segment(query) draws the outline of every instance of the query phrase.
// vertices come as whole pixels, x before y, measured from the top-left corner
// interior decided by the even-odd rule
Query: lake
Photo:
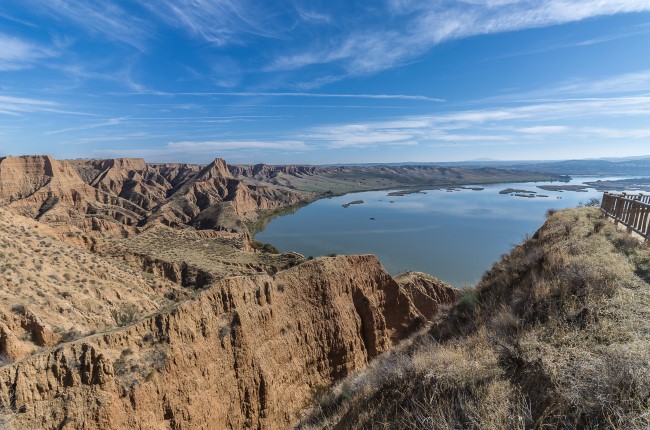
[[[463,189],[451,192],[444,190],[425,190],[421,193],[401,196],[388,196],[389,191],[362,192],[319,200],[300,209],[296,213],[273,219],[264,230],[254,236],[258,241],[271,243],[283,252],[295,251],[307,256],[320,256],[330,254],[375,254],[392,275],[407,271],[420,271],[429,273],[457,287],[476,283],[487,269],[514,245],[520,243],[526,235],[531,235],[543,224],[547,209],[575,207],[591,198],[602,198],[602,193],[590,188],[587,192],[565,191],[561,192],[538,189],[537,185],[565,185],[557,182],[480,184],[482,191]],[[508,188],[535,191],[548,197],[524,198],[498,192]],[[581,184],[586,181],[624,178],[575,177],[568,184]],[[341,205],[363,199],[363,204]]]

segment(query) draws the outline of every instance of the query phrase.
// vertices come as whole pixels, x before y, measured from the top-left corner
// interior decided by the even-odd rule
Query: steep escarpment
[[[333,381],[367,365],[370,359],[386,350],[421,324],[423,319],[402,287],[389,276],[373,256],[320,258],[274,275],[240,276],[218,281],[188,300],[125,327],[98,334],[45,351],[0,368],[0,405],[6,424],[18,428],[168,428],[286,428],[310,401],[314,393]]]
[[[648,429],[650,423],[650,248],[600,216],[597,208],[583,208],[554,213],[534,236],[515,248],[488,270],[476,288],[465,290],[457,304],[437,316],[430,327],[371,363],[369,369],[353,374],[324,396],[298,426],[305,429],[432,428],[565,428],[607,428]]]

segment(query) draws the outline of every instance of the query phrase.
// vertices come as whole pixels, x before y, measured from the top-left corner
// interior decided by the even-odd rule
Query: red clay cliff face
[[[273,276],[266,275],[234,277],[216,282],[203,292],[169,310],[160,312],[130,326],[99,334],[49,350],[0,368],[0,407],[7,411],[5,419],[16,428],[150,429],[155,428],[193,429],[197,428],[228,429],[246,428],[265,429],[287,428],[310,401],[312,391],[365,366],[368,361],[414,330],[424,320],[404,288],[391,278],[373,256],[319,258]]]

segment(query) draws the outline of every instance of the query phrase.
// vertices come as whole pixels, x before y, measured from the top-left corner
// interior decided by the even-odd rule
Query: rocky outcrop
[[[236,177],[243,177],[260,180],[269,180],[275,177],[279,174],[283,174],[296,176],[305,175],[313,175],[325,171],[325,169],[319,166],[297,165],[277,165],[257,164],[255,165],[237,165],[229,166],[230,172]]]
[[[406,292],[381,266],[374,256],[319,258],[274,275],[243,276],[220,280],[191,299],[127,327],[95,335],[81,341],[69,343],[0,368],[0,405],[17,428],[84,428],[89,429],[210,428],[229,429],[241,428],[272,429],[288,427],[310,400],[314,391],[366,365],[368,361],[413,331],[424,320]]]
[[[400,284],[407,294],[418,310],[425,318],[430,319],[439,314],[440,307],[446,305],[456,302],[461,295],[461,291],[428,274],[420,272],[406,272],[406,273],[395,276],[395,280]]]
[[[24,156],[22,157],[6,157],[0,158],[0,205],[6,205],[23,200],[28,200],[34,204],[30,209],[32,213],[37,215],[43,209],[41,205],[51,196],[56,195],[60,198],[68,197],[73,200],[72,191],[82,189],[84,184],[73,168],[64,162],[59,162],[48,156]]]
[[[294,191],[267,184],[247,184],[234,178],[223,159],[218,158],[198,172],[192,180],[180,186],[166,202],[155,209],[149,219],[173,226],[187,224],[199,229],[211,229],[241,233],[247,236],[248,232],[243,222],[257,218],[258,211],[292,205],[311,197],[307,194]]]

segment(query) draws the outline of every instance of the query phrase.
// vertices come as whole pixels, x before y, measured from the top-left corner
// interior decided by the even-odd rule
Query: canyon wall
[[[241,428],[270,429],[285,428],[292,423],[318,390],[357,369],[365,367],[368,361],[414,331],[424,320],[404,289],[381,266],[373,255],[315,259],[275,275],[243,276],[221,280],[186,301],[155,313],[129,326],[90,336],[82,340],[61,345],[0,368],[0,407],[9,426],[20,428],[152,429]]]

